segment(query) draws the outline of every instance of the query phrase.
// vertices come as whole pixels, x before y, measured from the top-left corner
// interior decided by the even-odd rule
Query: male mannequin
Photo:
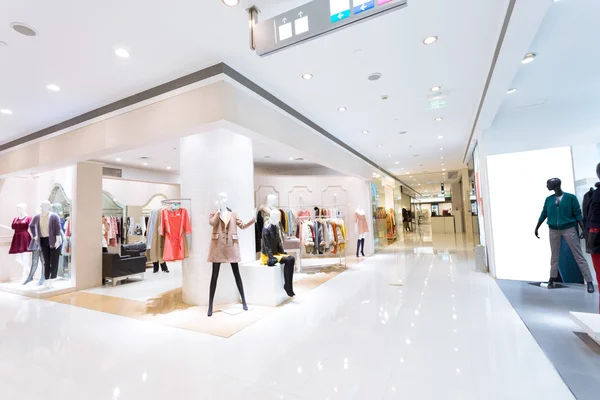
[[[244,293],[243,285],[239,269],[240,256],[239,243],[237,232],[237,227],[244,230],[256,222],[255,217],[246,223],[238,219],[236,213],[231,211],[227,206],[228,197],[226,193],[220,193],[219,198],[216,203],[218,208],[217,211],[211,213],[209,217],[209,223],[213,228],[209,251],[208,262],[212,262],[212,273],[210,286],[208,316],[212,316],[213,310],[213,304],[221,263],[230,263],[232,268],[233,273],[242,301],[243,309],[247,311],[248,309]],[[256,209],[253,214],[256,215]]]
[[[355,231],[358,235],[356,255],[357,259],[359,256],[359,249],[363,257],[365,256],[364,251],[365,233],[369,232],[368,224],[367,224],[365,211],[358,205],[355,211]]]
[[[50,212],[50,202],[44,200],[41,205],[41,213],[34,217],[30,225],[30,229],[34,236],[34,239],[38,244],[41,250],[44,267],[45,285],[48,288],[52,287],[53,281],[57,277],[59,257],[61,253],[62,240],[61,233],[60,219],[57,214]]]
[[[547,181],[547,189],[556,193],[547,197],[535,231],[535,236],[539,239],[538,231],[543,222],[547,219],[550,233],[550,241],[552,254],[551,259],[551,264],[550,279],[547,287],[551,289],[555,287],[555,281],[558,276],[558,269],[561,241],[563,237],[569,246],[587,284],[587,289],[588,293],[593,293],[594,289],[593,280],[586,260],[583,255],[579,239],[580,237],[577,233],[576,227],[578,224],[584,233],[583,219],[581,209],[577,197],[572,194],[563,192],[561,188],[561,180],[557,178],[553,178]]]
[[[262,235],[261,264],[272,267],[279,263],[284,265],[284,288],[289,297],[295,296],[293,289],[293,278],[295,262],[295,258],[286,254],[283,248],[283,244],[279,232],[280,214],[278,210],[273,210],[270,214],[269,222],[263,227]]]
[[[600,281],[600,200],[600,182],[595,184],[596,189],[592,190],[590,194],[585,197],[589,197],[587,210],[586,227],[589,231],[586,242],[587,248],[587,252],[591,254],[592,259],[596,274],[596,279]],[[597,166],[596,171],[599,181],[600,179],[600,162]]]

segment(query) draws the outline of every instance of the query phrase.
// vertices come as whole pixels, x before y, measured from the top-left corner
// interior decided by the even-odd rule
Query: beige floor
[[[207,317],[207,306],[191,306],[182,302],[181,287],[161,294],[145,302],[95,293],[83,292],[77,292],[49,298],[47,300],[83,308],[151,322],[226,338],[230,337],[263,318],[276,312],[279,308],[291,303],[302,301],[302,297],[312,290],[340,274],[345,269],[333,269],[318,273],[304,275],[293,283],[296,297],[277,307],[250,306],[250,310],[234,315],[221,311],[236,305],[232,304],[217,307],[211,318]],[[355,265],[359,260],[354,260],[348,264]]]

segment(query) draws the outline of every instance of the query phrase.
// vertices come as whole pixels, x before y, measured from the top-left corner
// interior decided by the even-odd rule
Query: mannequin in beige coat
[[[239,270],[240,254],[237,228],[245,229],[255,223],[255,217],[246,223],[237,218],[237,214],[226,207],[228,198],[226,193],[219,193],[219,199],[217,202],[218,210],[210,213],[209,220],[209,224],[213,227],[209,249],[208,262],[212,262],[212,272],[209,296],[209,306],[207,315],[210,317],[213,312],[213,304],[221,263],[230,263],[241,298],[244,311],[248,309],[245,298],[241,276]]]

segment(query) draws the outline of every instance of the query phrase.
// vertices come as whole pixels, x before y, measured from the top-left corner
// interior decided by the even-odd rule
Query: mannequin
[[[26,273],[26,269],[29,264],[28,255],[29,249],[29,245],[31,241],[31,236],[28,230],[32,218],[27,213],[27,205],[23,203],[17,204],[17,217],[14,218],[11,226],[14,231],[14,233],[9,251],[9,254],[16,254],[16,261],[21,265],[24,277]]]
[[[583,255],[579,238],[583,238],[584,229],[582,212],[577,197],[572,194],[563,192],[561,188],[561,180],[557,178],[553,178],[547,181],[547,189],[555,193],[547,198],[535,230],[535,235],[539,240],[539,229],[543,222],[547,219],[549,228],[551,249],[552,252],[550,278],[548,285],[549,289],[555,288],[555,282],[558,275],[558,268],[560,252],[561,239],[564,238],[572,252],[575,259],[587,284],[587,289],[588,293],[594,293],[594,288],[593,281],[588,264]],[[581,229],[581,237],[577,233],[577,224]]]
[[[595,184],[595,189],[591,190],[586,196],[587,198],[586,217],[586,227],[589,231],[586,240],[586,251],[591,254],[592,260],[596,273],[596,280],[600,279],[600,209],[600,182]],[[600,181],[600,162],[596,169],[596,173]],[[583,204],[586,204],[585,199]]]
[[[34,239],[40,248],[42,256],[42,260],[44,265],[45,286],[48,288],[52,287],[53,281],[57,277],[59,257],[61,253],[62,241],[60,222],[60,218],[57,214],[50,212],[50,202],[44,200],[41,204],[41,213],[34,217],[30,225],[30,229],[34,236]]]
[[[365,234],[369,232],[368,224],[367,224],[365,211],[358,205],[355,211],[355,231],[358,235],[356,255],[357,259],[359,256],[359,249],[362,256],[365,256],[364,252]]]
[[[289,297],[295,296],[293,289],[293,277],[295,265],[295,258],[285,253],[279,230],[280,218],[280,213],[277,209],[270,212],[269,221],[263,228],[262,235],[261,264],[271,267],[279,263],[284,265],[284,288]]]
[[[248,309],[244,293],[243,285],[239,269],[240,256],[239,243],[237,232],[237,228],[245,229],[255,223],[255,217],[246,223],[238,219],[236,213],[231,211],[227,206],[228,197],[226,193],[220,193],[217,202],[216,202],[218,209],[210,214],[209,219],[209,224],[213,227],[208,259],[207,261],[212,263],[212,272],[209,295],[209,306],[207,315],[212,317],[214,299],[221,263],[230,263],[236,283],[242,302],[243,309],[247,311]],[[253,214],[256,215],[256,209]]]

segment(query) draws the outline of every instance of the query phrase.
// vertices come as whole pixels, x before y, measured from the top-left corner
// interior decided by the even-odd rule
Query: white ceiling
[[[470,132],[509,0],[426,0],[409,0],[409,7],[261,59],[249,50],[246,8],[248,1],[235,8],[225,7],[220,0],[180,0],[177,4],[156,0],[106,0],[100,3],[71,0],[57,0],[50,2],[0,0],[0,40],[9,44],[0,50],[0,108],[10,108],[15,114],[0,117],[0,143],[16,138],[218,62],[224,61],[383,167],[398,174],[441,170],[440,156],[444,155],[448,170],[460,168],[465,145]],[[301,0],[257,0],[262,12],[260,18],[266,18],[305,2]],[[436,111],[428,111],[429,88],[441,84],[449,107]],[[35,39],[19,35],[8,26],[15,21],[26,23],[40,32]],[[115,47],[126,47],[132,58],[122,60],[114,55]],[[422,39],[435,34],[441,39],[431,46],[422,45]],[[367,76],[374,72],[382,72],[383,78],[376,82],[367,81]],[[61,92],[50,92],[44,87],[51,83],[60,85]],[[309,82],[300,77],[307,71],[315,76]],[[338,112],[340,105],[349,108],[346,112]],[[389,95],[388,101],[380,100],[383,94]],[[438,116],[445,118],[440,123],[433,120]]]

